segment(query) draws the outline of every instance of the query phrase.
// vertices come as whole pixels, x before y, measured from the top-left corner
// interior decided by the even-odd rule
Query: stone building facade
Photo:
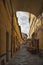
[[[30,14],[30,20],[29,18],[30,22],[28,23],[30,23],[30,27],[29,36],[31,39],[38,39],[38,42],[37,43],[39,47],[39,50],[43,50],[43,13],[40,13],[42,14],[37,17],[32,14]]]
[[[0,3],[0,7],[1,5],[0,10],[0,65],[5,65],[3,64],[8,63],[9,60],[13,57],[14,53],[16,50],[16,45],[18,49],[18,45],[19,46],[19,48],[22,43],[22,38],[19,26],[17,23],[18,22],[16,16],[15,17],[16,13],[13,14],[13,19],[12,16],[12,10],[10,2],[10,0],[1,0]],[[13,24],[12,25],[12,23],[13,23]]]

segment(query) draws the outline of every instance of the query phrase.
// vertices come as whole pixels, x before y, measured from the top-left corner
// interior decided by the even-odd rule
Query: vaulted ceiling
[[[40,12],[43,12],[43,0],[12,0],[12,4],[14,11],[24,11],[32,13],[37,16],[42,13]]]

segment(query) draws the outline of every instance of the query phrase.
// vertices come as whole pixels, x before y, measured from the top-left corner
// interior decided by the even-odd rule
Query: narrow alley
[[[12,60],[11,59],[8,65],[43,65],[43,59],[41,58],[36,54],[31,54],[31,53],[27,51],[26,46],[27,45],[22,45],[22,47],[16,54]]]
[[[43,0],[0,0],[0,65],[43,65]]]

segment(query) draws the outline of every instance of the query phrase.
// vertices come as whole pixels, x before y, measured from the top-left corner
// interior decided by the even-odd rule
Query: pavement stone
[[[24,47],[20,49],[17,53],[13,59],[12,58],[8,64],[9,65],[43,65],[43,59],[42,59],[36,54],[31,54],[31,53],[27,51],[26,47],[22,46]]]

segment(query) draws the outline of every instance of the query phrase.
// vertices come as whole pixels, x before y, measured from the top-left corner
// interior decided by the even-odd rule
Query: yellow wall
[[[18,45],[19,44],[20,45],[22,42],[21,32],[20,32],[19,25],[17,24],[18,21],[17,20],[16,16],[14,16],[14,20],[13,20],[13,30],[12,30],[12,9],[11,9],[10,0],[2,0],[0,1],[0,5],[1,7],[0,7],[0,56],[1,56],[1,59],[0,62],[4,59],[5,63],[7,58],[5,57],[8,56],[9,59],[10,61],[10,58],[11,58],[11,53],[12,53],[12,57],[13,57],[15,51],[16,51],[16,48],[15,49],[16,45]],[[8,35],[7,35],[9,39],[6,39],[6,32],[8,32]],[[8,52],[6,51],[6,48],[7,48]],[[6,52],[9,54],[7,55]],[[6,40],[7,40],[7,43],[6,43]],[[8,47],[6,47],[8,45]],[[11,47],[12,47],[12,50]],[[3,2],[3,1],[5,1]],[[15,15],[13,14],[13,15]],[[12,34],[14,34],[12,35]],[[11,45],[11,44],[13,44]],[[13,51],[11,52],[11,51]],[[13,32],[13,33],[12,33]],[[9,36],[8,35],[9,35]],[[17,38],[17,39],[16,38]],[[11,42],[12,41],[12,42]]]
[[[42,33],[43,35],[42,31],[39,30],[37,34],[37,36],[39,40],[39,49],[42,50],[43,50],[43,37]]]
[[[7,0],[4,0],[5,2],[4,4],[3,0],[1,0],[0,3],[1,8],[0,6],[1,10],[0,8],[0,54],[1,58],[0,63],[4,58],[5,63],[7,58],[5,57],[8,56],[8,57],[10,61],[11,55],[12,52],[12,58],[14,55],[15,50],[16,52],[16,44],[17,46],[17,50],[19,46],[20,47],[21,47],[22,41],[22,39],[20,29],[18,23],[17,24],[18,21],[15,15],[13,13],[14,18],[13,19],[13,31],[12,28],[12,11],[11,7],[10,2],[9,0],[5,1]],[[8,39],[9,37],[9,41],[7,38],[7,45],[6,42],[6,32],[8,32],[8,33],[7,37],[9,35]],[[9,54],[7,56],[6,52]],[[6,50],[7,47],[8,52]],[[8,47],[5,46],[8,45]],[[12,42],[11,43],[11,41],[12,41]],[[12,49],[11,50],[11,48],[12,48]]]
[[[40,50],[43,50],[43,17],[41,20],[41,26],[39,26],[40,28],[37,33],[37,37],[39,38],[39,46]]]
[[[35,28],[34,24],[35,26],[35,22],[36,18],[35,15],[31,14],[30,15],[30,28],[29,35],[30,33],[30,38],[32,38],[32,35],[35,30],[34,26]]]
[[[20,31],[18,21],[15,15],[14,16],[14,26],[17,37],[19,42],[22,43],[22,40]]]
[[[32,36],[33,32],[37,33],[37,39],[39,39],[39,49],[42,50],[43,50],[43,16],[40,20],[40,16],[39,18],[37,18],[31,14],[29,15],[31,15],[30,20],[30,30],[29,35],[30,33],[30,38],[32,38]],[[33,19],[34,19],[34,20],[33,21]]]
[[[1,8],[0,15],[0,24],[1,36],[1,44],[0,42],[1,46],[1,54],[7,53],[6,52],[6,32],[10,33],[9,34],[9,49],[10,51],[11,39],[11,15],[9,18],[10,13],[8,13],[7,8],[8,8],[6,3],[6,8],[5,8],[3,3],[2,0],[1,0],[0,4]]]

